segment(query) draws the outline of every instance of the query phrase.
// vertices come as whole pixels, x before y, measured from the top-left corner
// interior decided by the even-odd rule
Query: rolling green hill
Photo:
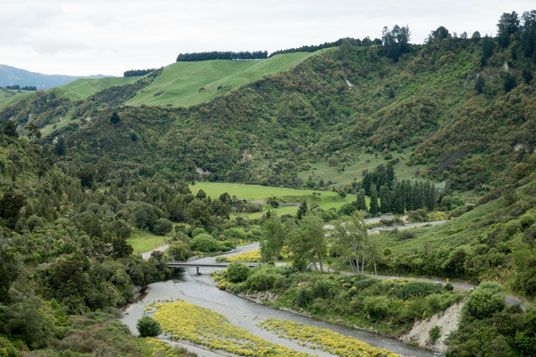
[[[126,102],[127,105],[160,105],[189,106],[206,102],[233,89],[260,79],[264,76],[288,70],[312,55],[326,51],[322,50],[314,53],[302,52],[278,55],[264,60],[241,61],[229,60],[216,60],[192,62],[179,62],[166,66],[159,76],[133,98]]]
[[[4,88],[0,88],[0,110],[5,107],[8,106],[13,105],[17,103],[21,100],[30,96],[35,92],[31,91],[19,91],[9,90]]]
[[[84,99],[98,92],[113,86],[119,86],[137,81],[140,78],[134,77],[130,77],[126,78],[122,77],[104,77],[106,78],[94,79],[79,79],[60,87],[54,88],[50,90],[59,96],[63,96],[72,100],[77,100]]]

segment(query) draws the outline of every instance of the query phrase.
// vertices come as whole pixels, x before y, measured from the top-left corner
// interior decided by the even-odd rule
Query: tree
[[[495,49],[495,44],[493,40],[489,36],[485,36],[482,42],[482,48],[481,65],[485,65],[487,60],[493,53],[494,47]]]
[[[30,122],[26,127],[27,132],[28,130],[28,136],[31,138],[38,140],[41,138],[41,133],[37,126],[36,126],[34,122]]]
[[[152,229],[151,232],[157,235],[165,235],[170,232],[173,227],[173,226],[172,222],[167,219],[163,218],[160,218],[156,223]]]
[[[3,129],[3,133],[4,135],[16,138],[18,138],[17,127],[15,122],[11,120],[7,122]]]
[[[204,190],[200,189],[196,195],[195,198],[201,200],[203,200],[207,198],[207,196]]]
[[[403,184],[399,182],[396,186],[395,189],[392,201],[392,205],[391,207],[393,212],[399,214],[403,214],[405,211],[405,204],[404,189]]]
[[[121,120],[117,112],[113,112],[110,119],[111,124],[115,125],[119,124]]]
[[[58,156],[62,156],[65,152],[65,140],[63,136],[59,137],[57,137],[57,140],[54,146],[54,153]]]
[[[478,93],[482,93],[485,85],[485,81],[482,75],[478,74],[476,79],[474,87],[475,89]]]
[[[384,185],[380,188],[379,196],[380,200],[380,209],[381,213],[386,213],[390,211],[391,209],[391,202],[390,192],[388,186]]]
[[[300,220],[301,220],[303,216],[307,213],[308,209],[307,204],[304,200],[299,207],[298,211],[297,212],[297,219]]]
[[[364,266],[365,254],[365,248],[367,241],[367,229],[361,212],[354,212],[348,221],[338,223],[335,227],[335,232],[334,236],[337,244],[341,246],[344,256],[348,261],[352,270],[356,273],[360,273],[360,261],[361,263],[361,272]]]
[[[374,185],[373,184],[371,188],[370,203],[370,213],[375,214],[379,212],[379,208],[378,201],[376,186]]]
[[[400,56],[404,53],[409,52],[409,44],[410,34],[409,27],[402,27],[395,25],[391,31],[386,27],[383,28],[382,35],[382,42],[384,49],[385,53],[387,57],[392,58],[394,62],[397,62]]]
[[[522,76],[526,84],[530,84],[533,78],[532,72],[528,68],[524,68],[522,72]]]
[[[437,39],[440,40],[450,37],[450,35],[448,29],[443,26],[441,26],[436,29],[437,30],[432,31],[429,37],[429,40]]]
[[[14,191],[11,189],[4,193],[4,194],[0,199],[0,217],[5,218],[12,218],[14,219],[18,217],[19,212],[26,202],[26,197],[22,192],[18,191]]]
[[[307,213],[299,223],[298,227],[289,233],[289,243],[293,253],[296,256],[302,256],[308,258],[316,269],[318,269],[316,263],[317,259],[321,271],[323,271],[323,259],[327,253],[327,246],[325,240],[325,233],[323,227],[323,220],[319,217],[311,213]]]
[[[192,253],[188,244],[188,243],[181,241],[176,241],[171,244],[168,250],[168,252],[172,259],[179,261],[185,261],[189,258],[191,257]]]
[[[235,283],[242,282],[246,280],[247,280],[250,270],[245,264],[238,262],[233,262],[228,265],[226,272],[226,275],[229,281]]]
[[[279,257],[285,241],[286,236],[286,232],[278,216],[274,212],[265,222],[263,228],[264,228],[262,237],[260,243],[261,251],[264,262],[273,261],[277,260]]]
[[[498,29],[498,35],[497,35],[499,43],[501,47],[506,48],[509,44],[510,40],[510,36],[518,31],[520,22],[518,14],[514,11],[511,13],[503,13],[497,25]]]
[[[507,92],[508,92],[515,88],[517,84],[517,81],[515,76],[508,72],[505,72],[503,76],[503,87],[506,93]]]
[[[118,258],[125,257],[129,256],[133,251],[133,247],[128,244],[127,243],[125,238],[123,237],[115,237],[112,241],[113,253],[114,257]]]
[[[151,317],[149,316],[143,316],[142,318],[138,320],[137,324],[137,328],[141,337],[154,337],[159,335],[162,331],[159,323]]]
[[[496,283],[490,282],[483,283],[470,294],[464,307],[463,312],[465,316],[476,319],[482,319],[491,316],[494,312],[501,311],[505,305],[504,301],[505,297],[501,287]]]
[[[356,203],[357,205],[357,209],[363,211],[367,211],[368,209],[366,202],[365,191],[364,189],[360,189],[357,195],[357,199]]]

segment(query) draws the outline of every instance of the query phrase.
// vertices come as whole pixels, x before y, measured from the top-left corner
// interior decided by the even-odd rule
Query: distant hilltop
[[[33,72],[18,68],[6,65],[0,65],[0,87],[15,86],[17,85],[21,87],[35,86],[37,90],[42,90],[67,84],[79,78],[101,78],[108,77],[104,75],[84,76],[54,75],[51,75]]]

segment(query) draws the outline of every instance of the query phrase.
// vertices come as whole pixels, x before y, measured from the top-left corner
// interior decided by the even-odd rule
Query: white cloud
[[[414,0],[410,1],[314,0],[267,0],[263,1],[229,0],[199,0],[195,1],[173,0],[106,0],[87,1],[77,0],[19,0],[0,0],[0,63],[46,73],[83,74],[105,73],[119,75],[125,70],[135,68],[157,67],[173,62],[179,52],[218,50],[274,50],[308,44],[316,44],[348,36],[362,38],[366,36],[380,37],[382,26],[410,25],[413,43],[421,43],[431,31],[441,25],[456,33],[478,31],[492,34],[496,32],[496,23],[502,12],[515,10],[520,12],[534,8],[534,1],[521,0],[507,1],[434,1]]]

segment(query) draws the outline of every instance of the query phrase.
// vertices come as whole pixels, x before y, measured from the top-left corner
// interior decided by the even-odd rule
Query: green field
[[[0,110],[7,106],[16,104],[16,103],[25,98],[30,96],[34,93],[36,92],[32,91],[17,91],[0,88]]]
[[[387,247],[398,254],[403,255],[423,252],[426,246],[431,251],[441,248],[450,248],[454,250],[458,247],[474,243],[479,237],[484,236],[491,231],[493,227],[477,224],[489,217],[495,212],[499,211],[504,208],[504,203],[500,200],[496,200],[479,206],[457,218],[448,221],[444,224],[412,229],[415,233],[415,238],[403,240],[397,239],[397,235],[389,233],[381,233],[378,237],[377,242],[379,251],[383,251]]]
[[[331,166],[325,161],[312,164],[310,169],[298,173],[298,177],[304,182],[308,181],[309,176],[313,177],[315,181],[322,179],[326,183],[331,180],[333,183],[328,187],[339,187],[339,186],[362,180],[364,170],[371,172],[380,164],[387,165],[389,160],[399,159],[398,163],[393,165],[397,178],[402,179],[410,179],[416,177],[416,173],[424,168],[424,166],[408,166],[406,163],[411,155],[411,150],[407,149],[402,152],[391,152],[392,159],[387,160],[380,154],[365,153],[365,152],[359,154],[358,158],[344,164],[344,171],[340,170],[341,164]]]
[[[100,91],[113,86],[119,86],[137,81],[142,77],[130,77],[126,78],[122,77],[105,77],[107,78],[93,79],[89,79],[85,78],[76,80],[66,85],[52,89],[50,90],[61,96],[67,97],[72,100],[77,100],[84,99]]]
[[[160,105],[189,106],[209,101],[215,97],[246,84],[260,79],[264,76],[288,70],[313,55],[327,50],[323,50],[313,53],[307,53],[303,52],[277,55],[264,60],[241,61],[227,60],[217,60],[174,63],[165,67],[162,74],[133,98],[125,103],[129,105]]]
[[[296,189],[232,183],[200,182],[189,186],[194,196],[199,190],[203,190],[207,195],[214,199],[226,192],[231,196],[235,196],[240,199],[244,199],[250,201],[264,201],[272,196],[282,202],[293,203],[299,203],[306,201],[309,207],[315,205],[326,210],[332,208],[336,209],[347,203],[351,203],[356,199],[355,195],[347,195],[344,199],[340,197],[338,193],[330,191],[308,190],[302,190]],[[239,214],[242,216],[252,219],[260,217],[269,209],[280,215],[285,214],[296,214],[298,207],[294,206],[279,207],[275,209],[268,205],[257,202],[263,206],[263,212],[249,213]]]
[[[127,244],[131,245],[134,250],[134,254],[138,254],[150,251],[158,247],[162,246],[166,244],[169,237],[165,236],[159,236],[149,232],[145,231],[136,231],[132,233],[131,237],[127,239]]]

